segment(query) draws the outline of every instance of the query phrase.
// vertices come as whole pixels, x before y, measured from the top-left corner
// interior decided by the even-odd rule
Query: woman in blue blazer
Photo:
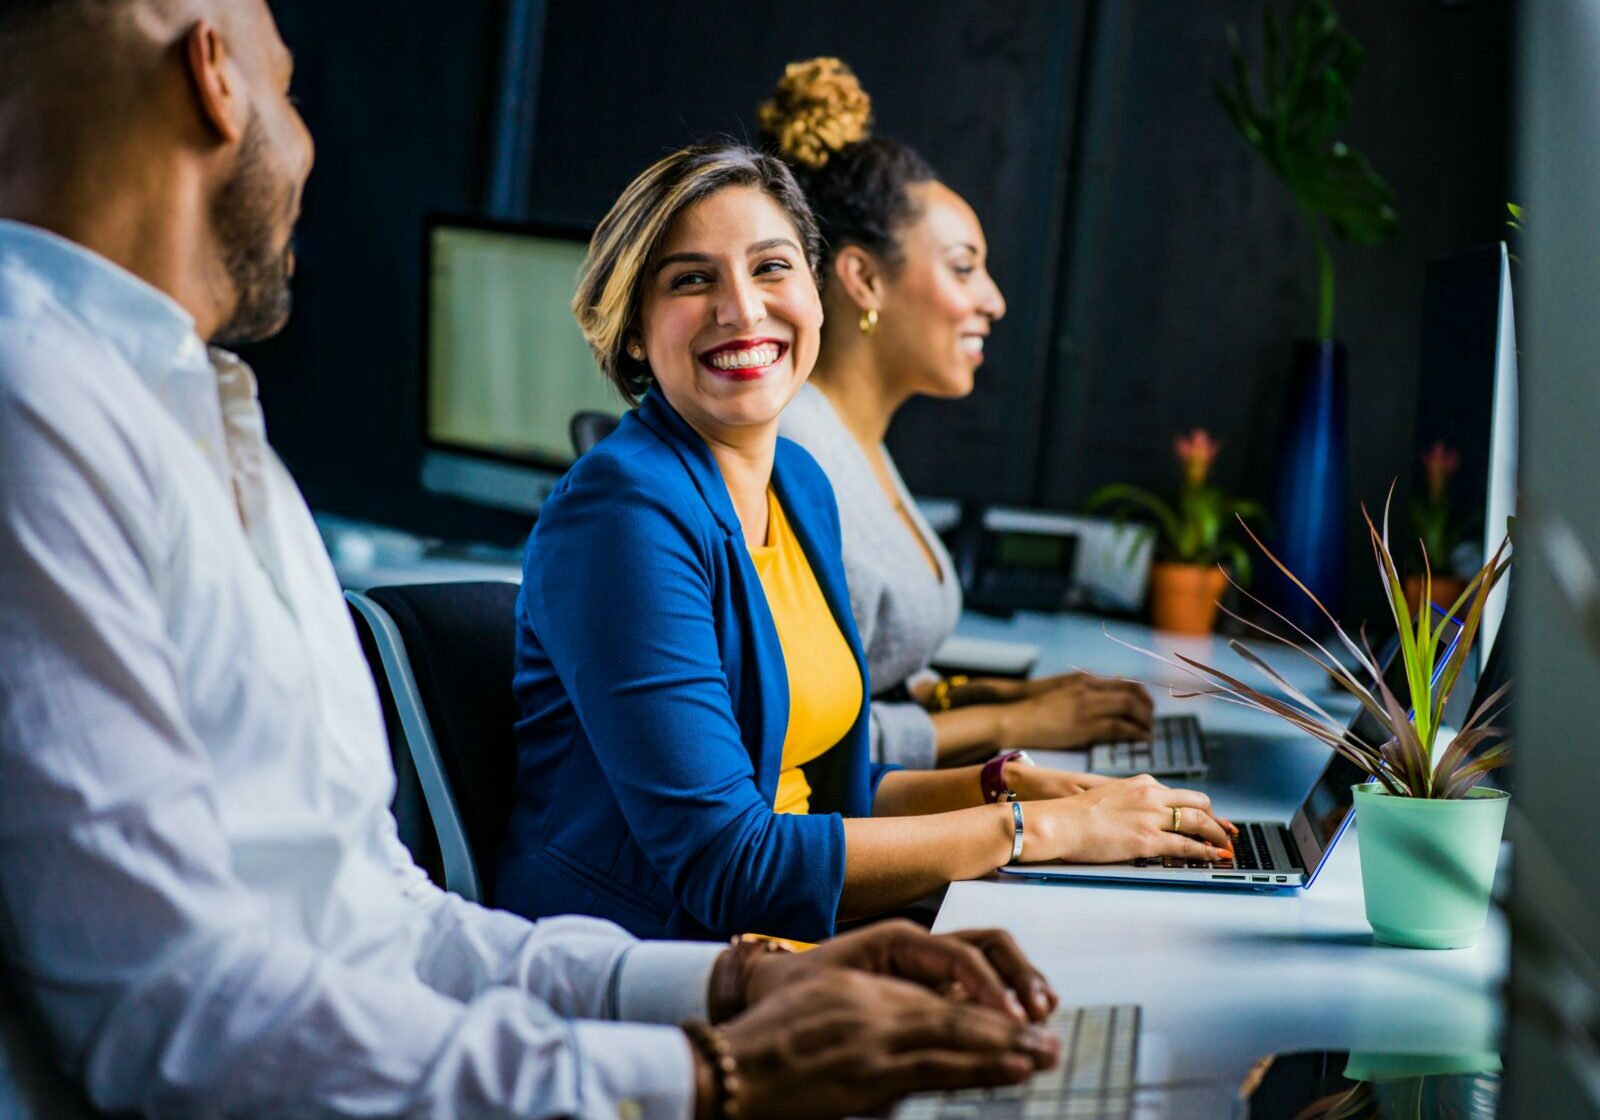
[[[720,937],[750,931],[815,941],[831,934],[837,918],[869,915],[906,903],[954,879],[976,877],[1014,859],[1118,860],[1163,853],[1215,859],[1232,850],[1205,797],[1139,777],[1081,792],[1071,777],[1016,761],[918,774],[869,762],[866,671],[843,575],[838,514],[827,478],[804,450],[777,436],[778,415],[808,376],[821,342],[817,227],[784,163],[739,146],[689,148],[659,161],[632,183],[596,231],[573,308],[606,373],[637,409],[570,470],[544,504],[527,548],[517,622],[518,766],[516,804],[497,873],[497,903],[532,917],[581,911],[609,918],[643,936]],[[828,745],[801,765],[785,767],[786,741],[820,711],[833,720]],[[780,537],[789,541],[790,581],[772,589],[765,563]],[[777,812],[774,802],[796,783],[807,793],[800,812]],[[836,682],[820,692],[814,677],[790,673],[802,664]],[[798,621],[795,603],[814,604]]]

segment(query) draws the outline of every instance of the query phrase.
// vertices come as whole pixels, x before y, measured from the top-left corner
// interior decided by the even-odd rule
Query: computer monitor
[[[573,414],[587,409],[619,413],[624,406],[601,372],[569,309],[590,235],[584,230],[432,215],[425,226],[425,290],[421,416],[425,448],[421,479],[425,489],[513,511],[534,512],[573,458],[567,429]]]
[[[1517,358],[1509,256],[1505,244],[1498,242],[1432,261],[1427,269],[1416,434],[1418,455],[1440,441],[1460,455],[1460,466],[1451,483],[1451,500],[1458,512],[1476,521],[1469,556],[1429,557],[1435,571],[1477,569],[1500,543],[1515,512],[1518,444]],[[1488,657],[1503,616],[1508,578],[1493,592],[1485,610],[1478,647],[1479,665]],[[1424,484],[1419,473],[1412,500],[1420,496]]]

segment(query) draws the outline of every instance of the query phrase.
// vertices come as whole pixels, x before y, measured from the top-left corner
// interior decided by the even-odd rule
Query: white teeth
[[[981,355],[984,350],[984,340],[983,336],[967,335],[962,337],[961,342],[962,347],[967,353],[975,355]]]
[[[708,363],[715,368],[726,370],[760,367],[772,364],[778,359],[780,348],[775,344],[767,344],[749,349],[717,352],[707,358]]]

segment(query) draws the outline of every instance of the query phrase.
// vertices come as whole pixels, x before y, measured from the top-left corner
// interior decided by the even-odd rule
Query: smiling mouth
[[[765,338],[752,340],[735,340],[699,354],[699,362],[715,375],[736,380],[753,380],[762,376],[788,352],[788,344],[776,339]]]
[[[961,347],[966,354],[970,356],[981,358],[984,354],[985,336],[976,334],[961,335],[960,343]]]

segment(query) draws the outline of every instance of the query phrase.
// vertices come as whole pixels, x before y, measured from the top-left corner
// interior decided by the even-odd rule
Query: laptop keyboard
[[[1135,774],[1140,773],[1163,774],[1197,773],[1204,770],[1207,764],[1204,745],[1198,721],[1193,715],[1161,717],[1153,722],[1151,740],[1120,741],[1095,745],[1090,749],[1090,772]]]
[[[1140,1014],[1138,1005],[1107,1005],[1059,1009],[1044,1025],[1061,1039],[1060,1061],[1055,1068],[1041,1072],[1023,1084],[994,1089],[920,1094],[906,1098],[892,1113],[893,1120],[1129,1120],[1133,1115],[1135,1072]]]
[[[1288,869],[1278,866],[1272,855],[1265,828],[1261,823],[1248,822],[1240,825],[1240,834],[1232,840],[1236,858],[1212,861],[1189,859],[1178,857],[1141,857],[1134,860],[1133,865],[1137,867],[1150,867],[1261,871],[1280,871]]]

